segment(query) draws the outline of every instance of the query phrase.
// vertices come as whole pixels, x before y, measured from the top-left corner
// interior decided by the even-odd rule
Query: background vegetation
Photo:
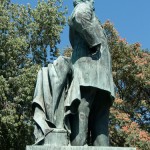
[[[36,8],[31,8],[29,4],[27,7],[22,5],[22,6],[12,3],[8,0],[1,0],[0,3],[0,150],[7,150],[13,148],[16,150],[20,150],[25,149],[26,144],[33,144],[33,128],[31,106],[32,101],[33,97],[34,89],[37,73],[40,66],[46,66],[49,61],[54,58],[58,51],[56,46],[60,41],[60,33],[63,29],[66,22],[64,15],[66,11],[62,6],[62,2],[57,0],[51,0],[39,2]]]
[[[41,66],[45,66],[59,55],[57,44],[60,43],[60,35],[66,22],[65,14],[67,10],[62,5],[61,0],[50,0],[39,2],[36,8],[31,8],[30,5],[26,6],[14,4],[7,0],[1,0],[0,3],[0,77],[0,149],[6,150],[13,148],[16,150],[20,150],[25,149],[25,145],[34,144],[32,115],[31,106],[36,78],[37,72]],[[110,124],[110,140],[112,146],[127,146],[136,147],[141,150],[150,150],[150,98],[149,100],[150,92],[150,51],[141,49],[140,43],[128,44],[126,40],[121,38],[111,22],[107,21],[103,26],[108,37],[108,40],[112,56],[112,66],[115,85],[116,85],[117,97],[113,106],[111,109]],[[70,57],[72,49],[69,47],[65,49],[64,55]]]

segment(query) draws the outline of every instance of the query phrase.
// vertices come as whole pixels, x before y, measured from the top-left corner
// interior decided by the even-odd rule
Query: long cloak
[[[71,69],[70,68],[70,59],[65,57],[58,57],[58,59],[54,61],[54,63],[53,64],[49,64],[48,67],[44,67],[40,69],[38,73],[36,86],[34,95],[33,104],[32,103],[33,108],[35,125],[34,133],[35,137],[35,144],[43,144],[45,136],[49,133],[53,131],[55,128],[63,130],[64,128],[64,108],[65,94],[68,88],[68,82],[70,74]]]
[[[115,96],[114,91],[114,83],[113,83],[111,58],[108,45],[107,38],[103,29],[99,21],[96,17],[92,7],[90,3],[86,2],[80,2],[74,9],[69,21],[70,31],[70,42],[72,46],[73,50],[71,61],[72,65],[72,69],[73,79],[67,95],[67,97],[65,101],[65,106],[70,108],[65,114],[76,113],[81,100],[81,90],[80,90],[82,86],[87,87],[91,87],[107,92],[110,98],[106,101],[109,101],[111,106]],[[100,48],[98,51],[92,52],[92,48],[100,44]],[[68,124],[66,128],[71,132]],[[65,121],[69,123],[67,116],[65,120]]]

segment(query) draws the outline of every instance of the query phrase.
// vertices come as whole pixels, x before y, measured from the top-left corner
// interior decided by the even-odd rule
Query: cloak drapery
[[[38,73],[36,86],[34,95],[33,104],[32,103],[33,108],[35,125],[34,136],[35,134],[36,143],[34,144],[38,144],[42,143],[45,137],[48,133],[53,131],[54,129],[55,128],[63,130],[64,128],[64,108],[65,94],[67,90],[69,83],[68,85],[71,68],[70,70],[70,59],[65,57],[60,57],[56,60],[55,60],[53,64],[49,64],[48,67],[43,67]]]

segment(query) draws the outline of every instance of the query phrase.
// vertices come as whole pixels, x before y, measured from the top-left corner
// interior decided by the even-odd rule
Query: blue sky
[[[114,25],[118,32],[121,37],[126,39],[128,43],[133,43],[137,42],[141,43],[143,49],[149,49],[150,51],[150,0],[95,0],[95,8],[96,14],[103,24],[106,20],[110,20]],[[65,47],[70,45],[69,41],[68,32],[68,26],[66,26],[62,34],[61,35],[61,43],[57,46],[61,49],[65,48]],[[37,3],[37,0],[12,0],[12,2],[20,4],[25,4],[30,3],[32,7],[35,7]],[[63,0],[64,6],[68,6],[68,13],[67,17],[70,14],[73,9],[72,0]]]

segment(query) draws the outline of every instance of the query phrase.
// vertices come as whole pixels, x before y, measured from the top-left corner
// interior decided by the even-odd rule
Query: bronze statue
[[[48,141],[48,137],[53,135],[53,133],[66,133],[69,137],[68,145],[77,146],[91,145],[98,146],[109,146],[108,130],[109,110],[114,98],[114,90],[111,66],[111,59],[106,35],[99,21],[96,17],[94,11],[93,0],[74,0],[74,9],[69,20],[70,34],[69,36],[71,45],[73,49],[72,57],[70,59],[65,57],[59,57],[53,64],[49,64],[49,66],[39,71],[33,104],[34,118],[35,122],[35,128],[36,144],[45,144],[44,141]],[[60,145],[67,145],[66,141]],[[60,142],[60,139],[55,138],[56,141]]]

